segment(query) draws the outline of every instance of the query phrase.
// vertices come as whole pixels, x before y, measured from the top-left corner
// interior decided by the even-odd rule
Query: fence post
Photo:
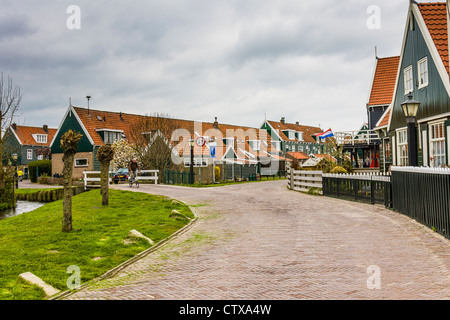
[[[371,176],[370,184],[371,198],[371,204],[375,204],[375,185],[376,181],[373,180]]]
[[[290,172],[290,189],[293,190],[294,186],[294,178],[293,171],[294,171],[291,167]]]

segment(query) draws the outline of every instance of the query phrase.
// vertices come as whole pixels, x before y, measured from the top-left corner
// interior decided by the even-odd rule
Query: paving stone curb
[[[168,237],[162,240],[155,245],[139,253],[132,258],[113,268],[108,271],[101,276],[97,278],[93,279],[86,283],[80,286],[80,288],[75,290],[68,290],[48,298],[47,300],[60,300],[65,298],[92,285],[92,284],[108,278],[110,278],[117,274],[120,271],[151,253],[156,251],[175,238],[186,232],[194,226],[198,220],[199,217],[197,212],[194,207],[189,206],[188,204],[183,201],[176,199],[172,199],[182,203],[188,206],[191,211],[194,215],[194,219],[190,220],[189,223]]]

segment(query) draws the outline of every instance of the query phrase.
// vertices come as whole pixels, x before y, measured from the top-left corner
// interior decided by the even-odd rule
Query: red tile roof
[[[428,30],[435,45],[443,62],[448,73],[449,71],[449,59],[448,44],[447,21],[446,2],[437,2],[435,3],[418,3],[418,7],[424,20]]]
[[[397,74],[400,56],[393,56],[395,57],[377,58],[376,68],[374,76],[369,100],[368,105],[387,105],[391,103],[393,96]]]
[[[188,150],[188,140],[192,138],[196,139],[198,135],[214,137],[216,144],[216,155],[224,155],[228,147],[224,143],[222,138],[229,137],[234,137],[234,149],[239,159],[248,159],[252,160],[253,155],[256,160],[257,153],[249,145],[248,140],[264,140],[268,144],[261,143],[261,150],[271,151],[271,141],[270,136],[262,129],[217,123],[217,130],[213,123],[203,122],[196,122],[201,127],[197,128],[195,121],[166,118],[167,124],[170,128],[167,132],[167,139],[175,146],[175,151],[182,155],[184,150]],[[95,145],[102,145],[104,144],[98,132],[100,129],[121,130],[128,140],[133,141],[133,135],[136,134],[134,128],[147,119],[155,117],[148,116],[115,112],[95,110],[76,107],[72,107],[78,116],[92,139]],[[196,145],[194,147],[194,155],[200,155],[209,156],[209,148],[205,146],[201,148]],[[180,143],[171,141],[171,134],[176,129],[184,129],[181,135]],[[196,130],[202,131],[196,133]]]
[[[26,126],[16,125],[14,130],[12,126],[10,130],[13,130],[19,139],[22,145],[49,146],[57,130],[53,128],[49,128],[45,132],[43,127],[38,127]],[[47,134],[47,143],[39,143],[34,139],[33,134]]]
[[[308,155],[302,152],[288,152],[287,151],[286,156],[290,156],[295,159],[300,160],[306,160],[310,158]]]
[[[277,132],[280,136],[282,140],[287,141],[298,141],[294,139],[294,140],[288,138],[282,131],[285,130],[292,130],[296,131],[303,132],[303,142],[309,142],[316,143],[316,141],[313,137],[315,134],[324,132],[321,128],[317,127],[308,126],[297,124],[284,122],[284,124],[280,121],[281,122],[271,121],[266,121],[271,125],[273,129],[278,130]]]

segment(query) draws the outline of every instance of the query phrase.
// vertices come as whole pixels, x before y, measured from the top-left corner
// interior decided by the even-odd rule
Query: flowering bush
[[[128,168],[128,164],[132,158],[136,157],[137,159],[137,153],[134,149],[132,145],[128,143],[128,141],[124,139],[123,139],[115,141],[115,142],[111,145],[114,151],[114,154],[113,159],[111,162],[111,167],[115,170],[119,169],[120,168]]]

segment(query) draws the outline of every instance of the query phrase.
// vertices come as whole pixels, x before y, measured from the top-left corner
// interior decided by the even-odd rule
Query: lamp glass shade
[[[11,155],[11,156],[13,160],[17,160],[18,159],[18,155],[14,153],[14,154]]]
[[[401,104],[403,111],[406,117],[416,117],[420,102],[410,99]]]
[[[190,147],[193,147],[195,144],[195,140],[193,139],[189,139],[188,142]]]

